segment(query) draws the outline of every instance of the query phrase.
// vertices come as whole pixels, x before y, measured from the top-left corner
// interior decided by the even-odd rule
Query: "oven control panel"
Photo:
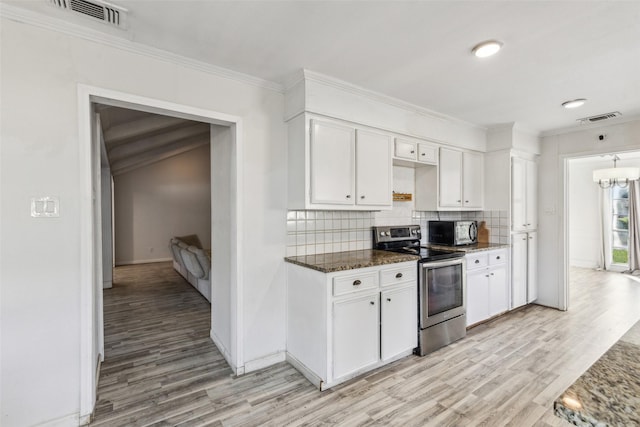
[[[421,240],[421,230],[419,225],[411,225],[409,226],[381,226],[373,227],[373,232],[374,248],[378,243],[393,242],[398,242],[412,240]]]

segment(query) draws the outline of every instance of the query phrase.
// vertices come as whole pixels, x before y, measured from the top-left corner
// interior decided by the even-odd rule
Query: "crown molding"
[[[0,17],[11,20],[58,32],[144,56],[179,65],[192,69],[250,85],[284,94],[284,89],[281,84],[238,72],[159,49],[102,32],[80,25],[72,23],[37,12],[0,2]]]
[[[486,127],[475,124],[422,107],[416,105],[360,86],[307,69],[302,69],[301,74],[296,74],[288,81],[287,88],[294,86],[302,78],[332,87],[347,92],[403,109],[421,115],[445,121],[452,122],[468,127],[481,130],[486,131]]]

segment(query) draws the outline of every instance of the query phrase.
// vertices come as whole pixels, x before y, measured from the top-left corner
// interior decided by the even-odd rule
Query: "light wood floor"
[[[236,379],[209,339],[209,304],[165,263],[116,268],[114,288],[105,291],[105,336],[106,358],[101,370],[94,426],[205,426],[320,425],[361,426],[501,426],[569,426],[552,413],[552,402],[640,318],[640,283],[618,273],[604,273],[583,269],[572,269],[571,307],[568,313],[533,305],[470,330],[466,338],[423,358],[411,356],[322,393],[318,391],[286,362]]]

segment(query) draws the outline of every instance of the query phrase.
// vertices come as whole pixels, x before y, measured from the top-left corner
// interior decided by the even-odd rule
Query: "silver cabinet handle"
[[[365,199],[365,195],[363,195],[362,194],[361,199]]]
[[[391,298],[387,298],[387,301],[390,302],[391,300]]]
[[[462,200],[457,200],[457,203],[460,203],[461,201]]]
[[[491,276],[495,275],[493,274],[495,273],[490,273]]]
[[[394,276],[397,278],[402,278],[403,276],[403,274],[402,273],[398,273]]]
[[[361,284],[361,280],[355,280],[353,283],[354,286],[357,286]]]
[[[526,236],[525,238],[522,238],[522,240],[527,240]]]
[[[469,203],[469,201],[467,200],[465,200],[465,203]]]
[[[500,256],[496,256],[497,261],[498,260],[502,258]]]
[[[351,195],[346,195],[346,197],[347,199],[351,198]]]
[[[475,260],[475,263],[478,264],[479,264],[479,260]]]
[[[489,276],[490,275],[486,275],[484,276],[488,278]]]
[[[370,301],[370,305],[375,305],[375,302],[374,301]]]
[[[411,150],[410,153],[413,154],[415,153],[415,150]]]

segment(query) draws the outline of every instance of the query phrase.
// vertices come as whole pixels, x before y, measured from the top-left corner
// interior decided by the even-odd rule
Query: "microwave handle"
[[[472,241],[476,241],[477,239],[477,226],[475,222],[471,222],[469,229],[469,235]]]

